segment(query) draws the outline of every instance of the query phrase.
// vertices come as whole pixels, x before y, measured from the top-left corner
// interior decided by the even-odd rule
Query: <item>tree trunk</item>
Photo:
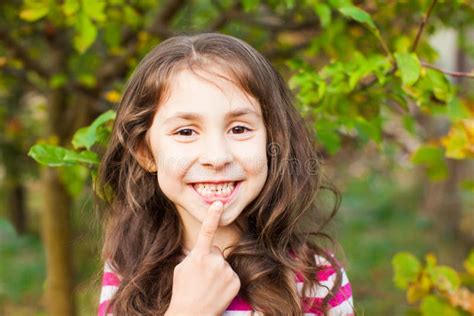
[[[45,296],[48,314],[53,316],[74,315],[73,283],[72,252],[70,213],[71,200],[63,185],[60,181],[58,175],[58,170],[51,168],[43,168],[41,173],[44,190],[44,207],[42,215],[42,229],[44,244],[46,249],[47,261],[47,276]]]
[[[27,229],[27,218],[25,206],[25,189],[23,185],[19,181],[15,179],[11,179],[11,181],[6,181],[7,183],[11,183],[11,185],[8,185],[8,203],[11,222],[12,222],[15,229],[18,234],[24,234]]]
[[[42,236],[46,251],[47,269],[47,276],[45,292],[45,304],[49,316],[71,316],[75,315],[73,290],[74,286],[72,253],[71,222],[72,200],[59,177],[59,169],[47,167],[41,170],[41,178],[44,190],[42,213]],[[47,137],[56,136],[59,140],[59,144],[65,146],[67,142],[67,131],[72,127],[64,119],[64,113],[68,106],[67,93],[63,90],[59,89],[51,91],[48,97],[48,122]]]

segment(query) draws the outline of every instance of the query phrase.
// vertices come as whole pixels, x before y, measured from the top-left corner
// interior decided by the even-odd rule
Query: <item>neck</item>
[[[237,243],[239,239],[239,235],[237,229],[238,228],[233,225],[222,227],[218,227],[215,234],[214,239],[213,245],[218,247],[223,253],[224,257],[227,257],[232,248],[225,249],[228,247]],[[184,252],[187,254],[193,249],[196,242],[199,230],[188,229],[184,228],[183,244]]]

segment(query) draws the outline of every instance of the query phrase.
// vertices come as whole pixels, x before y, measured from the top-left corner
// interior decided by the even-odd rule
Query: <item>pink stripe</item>
[[[322,302],[322,298],[304,298],[302,301],[305,314],[306,313],[313,313],[318,316],[322,316],[323,314],[324,313],[317,308],[321,308]]]
[[[320,281],[326,281],[331,275],[335,273],[335,269],[330,266],[331,265],[326,265],[319,268],[323,270],[321,270],[316,273],[316,279]],[[295,276],[295,280],[299,282],[304,282],[303,274],[301,272],[297,272]]]
[[[329,305],[333,308],[343,303],[344,302],[349,300],[352,295],[352,292],[350,283],[345,284],[347,285],[342,286],[334,297],[329,300]],[[319,307],[319,309],[322,305],[323,298],[306,298],[303,304],[305,308],[305,312],[312,313],[317,313],[315,314],[322,313],[316,308]],[[310,304],[314,304],[311,307]]]
[[[335,307],[346,301],[352,296],[352,292],[351,285],[350,283],[346,283],[345,285],[341,287],[336,295],[330,300],[329,299],[329,304],[333,307]]]
[[[109,300],[107,300],[103,302],[99,305],[98,312],[98,316],[106,316],[107,309],[109,304]]]
[[[327,281],[332,275],[336,273],[336,270],[332,267],[328,266],[317,272],[317,279],[320,281]]]
[[[303,275],[301,272],[297,272],[295,276],[296,281],[301,282],[305,281],[304,280]]]
[[[116,274],[111,272],[104,272],[102,281],[102,285],[105,286],[119,286],[120,284],[120,280]]]
[[[236,296],[229,305],[226,310],[231,311],[252,311],[252,307],[243,299],[237,296]]]

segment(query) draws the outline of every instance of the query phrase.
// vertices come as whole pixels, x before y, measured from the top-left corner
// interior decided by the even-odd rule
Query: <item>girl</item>
[[[177,36],[162,42],[143,59],[129,81],[119,105],[110,143],[101,163],[98,186],[107,202],[106,226],[103,253],[105,268],[99,315],[298,315],[353,315],[351,288],[344,270],[331,253],[309,237],[327,236],[317,229],[321,224],[314,221],[317,211],[313,204],[320,185],[319,163],[312,134],[293,105],[290,92],[283,80],[264,57],[245,42],[230,36],[212,33],[191,36]]]

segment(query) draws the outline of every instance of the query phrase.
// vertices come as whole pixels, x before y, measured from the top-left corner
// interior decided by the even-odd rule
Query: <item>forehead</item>
[[[202,70],[198,69],[193,71],[186,69],[182,69],[176,72],[169,80],[166,96],[163,101],[159,103],[157,114],[164,120],[179,112],[200,112],[206,116],[206,112],[214,114],[232,112],[237,112],[244,114],[243,112],[253,113],[261,117],[262,113],[259,103],[255,98],[247,93],[219,68]]]

